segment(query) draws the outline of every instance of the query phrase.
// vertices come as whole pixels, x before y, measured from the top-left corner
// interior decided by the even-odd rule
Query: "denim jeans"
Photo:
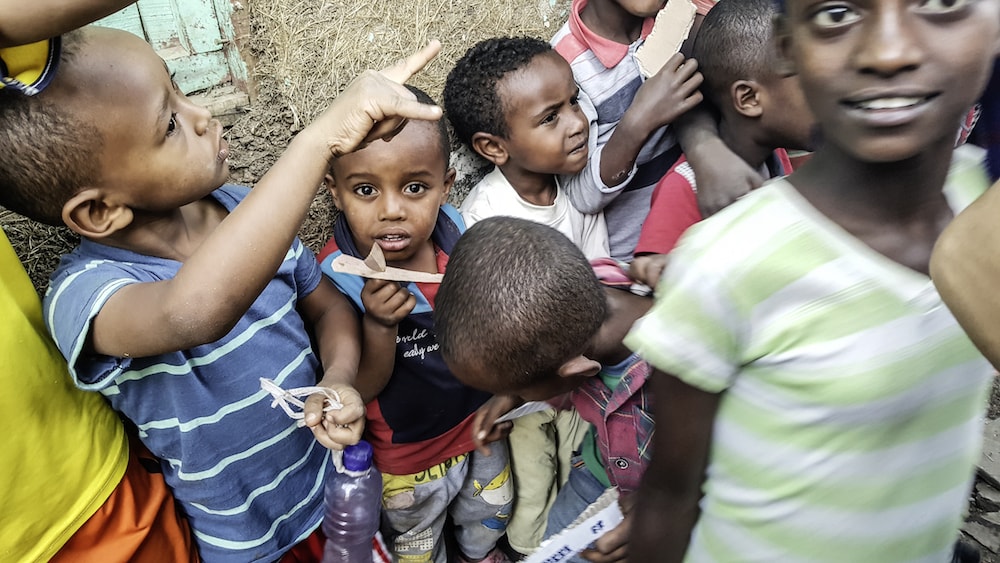
[[[545,535],[546,539],[561,531],[570,524],[591,504],[596,501],[606,488],[583,463],[581,456],[575,454],[572,459],[570,474],[567,482],[559,492],[553,505],[550,510]],[[583,558],[575,556],[567,561],[571,563],[588,563]]]

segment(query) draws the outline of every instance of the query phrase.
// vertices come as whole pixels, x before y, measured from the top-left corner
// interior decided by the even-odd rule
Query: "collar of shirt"
[[[581,12],[587,4],[587,0],[573,0],[569,18],[569,25],[572,33],[582,41],[596,56],[601,63],[607,68],[612,68],[622,61],[628,53],[631,45],[618,43],[598,35],[585,26],[580,17]],[[654,18],[647,18],[643,23],[640,35],[640,40],[644,40],[652,30]]]

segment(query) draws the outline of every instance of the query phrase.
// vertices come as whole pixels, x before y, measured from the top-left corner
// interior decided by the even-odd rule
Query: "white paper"
[[[535,552],[525,559],[525,563],[554,563],[565,560],[587,548],[590,544],[620,524],[624,518],[619,507],[617,489],[609,488],[572,523],[562,531],[543,542]]]
[[[510,411],[504,415],[496,419],[495,424],[511,420],[530,414],[551,408],[552,408],[550,404],[544,401],[530,401]]]

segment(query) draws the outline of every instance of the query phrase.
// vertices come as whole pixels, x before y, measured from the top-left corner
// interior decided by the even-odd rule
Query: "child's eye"
[[[354,192],[360,196],[365,197],[370,197],[375,195],[378,193],[376,188],[374,186],[365,184],[354,187]]]
[[[579,105],[579,95],[575,95],[570,98],[570,105],[575,106]]]
[[[169,119],[167,127],[166,135],[171,136],[175,132],[177,125],[177,114],[172,112]]]
[[[822,7],[813,13],[811,18],[814,24],[820,27],[827,28],[832,28],[850,24],[860,18],[860,14],[849,6],[840,5],[830,5]]]
[[[552,112],[548,114],[541,120],[541,124],[546,124],[553,123],[557,118],[557,114],[556,112]]]
[[[946,13],[959,10],[963,8],[969,4],[969,0],[922,0],[919,4],[918,8],[921,12],[930,13]]]
[[[421,184],[417,183],[411,183],[404,187],[404,193],[412,195],[416,195],[420,194],[429,189],[426,185]]]

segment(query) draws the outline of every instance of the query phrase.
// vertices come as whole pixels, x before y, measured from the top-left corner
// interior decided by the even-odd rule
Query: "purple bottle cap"
[[[356,444],[345,448],[343,452],[343,465],[346,470],[356,472],[360,472],[368,470],[372,466],[373,450],[372,445],[363,439]]]

